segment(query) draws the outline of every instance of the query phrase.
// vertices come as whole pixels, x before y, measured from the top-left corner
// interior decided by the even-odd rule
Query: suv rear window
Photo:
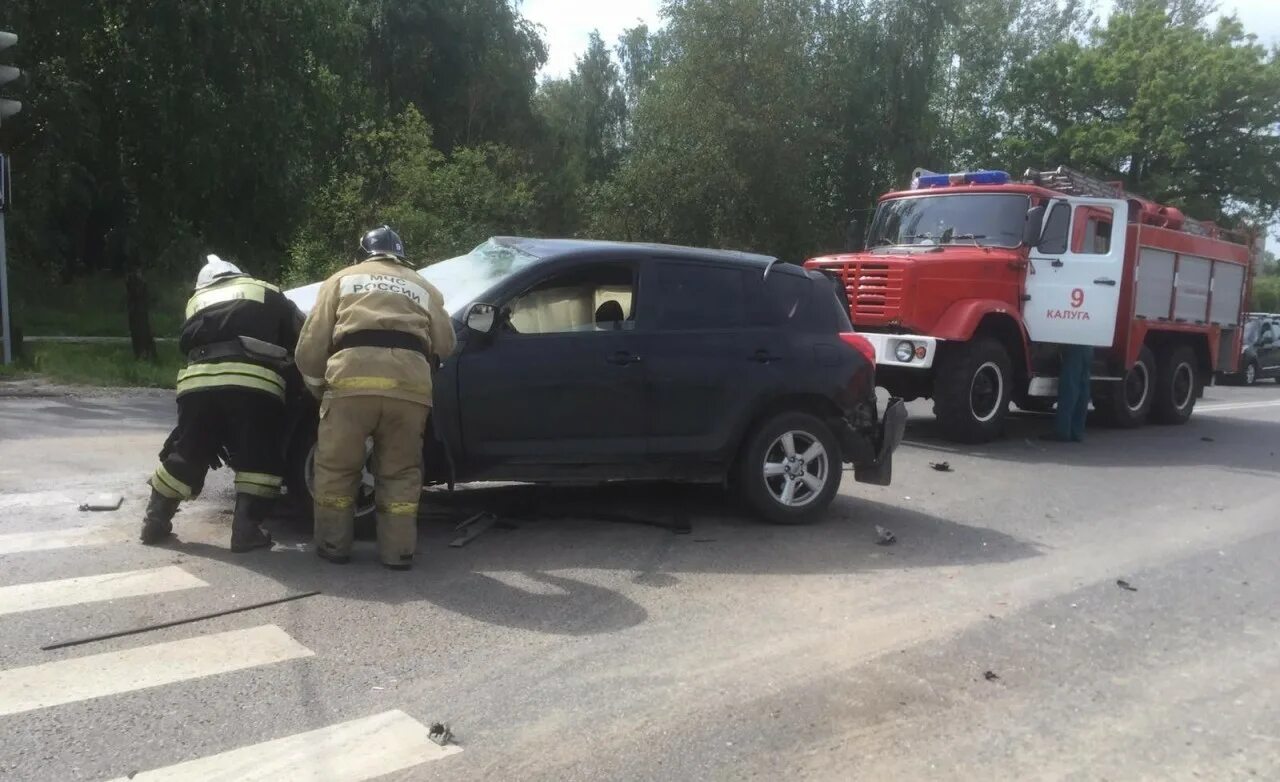
[[[708,265],[660,262],[655,270],[657,314],[656,325],[659,330],[696,330],[735,328],[745,325],[744,289],[743,276],[740,270]]]
[[[765,278],[754,272],[750,273],[748,288],[748,307],[751,326],[782,326],[801,313],[813,287],[807,276],[787,273],[775,267]]]

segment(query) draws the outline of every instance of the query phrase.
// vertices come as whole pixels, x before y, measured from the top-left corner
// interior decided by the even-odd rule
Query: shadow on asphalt
[[[625,593],[671,587],[699,574],[772,575],[821,575],[1009,562],[1039,555],[1037,547],[1004,534],[889,505],[840,495],[825,520],[810,526],[772,526],[737,513],[721,490],[705,487],[661,485],[620,485],[577,489],[515,486],[426,493],[415,570],[403,574],[378,567],[372,543],[358,543],[352,564],[339,567],[319,560],[310,550],[309,532],[283,520],[272,527],[280,544],[294,550],[233,555],[223,548],[197,543],[174,543],[175,550],[247,568],[299,591],[314,590],[354,600],[399,604],[425,601],[479,621],[551,634],[574,636],[613,632],[644,623],[649,612]],[[457,521],[481,509],[496,513],[501,523],[461,548],[449,548]],[[899,542],[888,547],[876,545],[875,524],[894,530]]]

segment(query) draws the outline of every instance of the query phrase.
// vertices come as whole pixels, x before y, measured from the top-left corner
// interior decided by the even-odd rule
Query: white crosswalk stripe
[[[168,592],[207,586],[207,583],[175,565],[160,568],[112,573],[0,587],[0,615],[10,614]]]
[[[277,625],[264,626],[212,634],[191,638],[0,671],[0,716],[138,690],[310,656],[314,653],[295,641]]]
[[[150,771],[138,773],[129,778],[136,782],[317,782],[336,780],[360,782],[449,756],[462,751],[458,746],[442,747],[430,741],[427,728],[404,712],[395,710]]]
[[[106,526],[91,526],[42,531],[11,533],[0,535],[0,555],[51,550],[82,546],[99,545],[126,540],[126,534],[123,528]]]

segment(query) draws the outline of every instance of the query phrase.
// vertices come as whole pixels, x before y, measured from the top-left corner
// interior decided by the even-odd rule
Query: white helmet
[[[244,276],[244,272],[232,263],[225,261],[215,254],[209,254],[206,258],[206,265],[198,272],[195,288],[200,289],[208,286],[222,278],[230,276]]]

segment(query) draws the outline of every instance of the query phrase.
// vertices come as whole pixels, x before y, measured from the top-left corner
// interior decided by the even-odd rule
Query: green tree
[[[1280,120],[1280,57],[1245,34],[1237,19],[1225,16],[1211,29],[1204,20],[1210,4],[1193,0],[1127,0],[1119,5],[1105,26],[1094,27],[1084,42],[1067,39],[1017,69],[1002,103],[1010,121],[1004,145],[1010,158],[1021,166],[1042,167],[1065,163],[1122,180],[1128,189],[1177,206],[1202,219],[1247,218],[1255,222],[1272,222],[1280,212],[1280,136],[1274,132]]]
[[[587,50],[568,77],[544,81],[536,100],[537,112],[542,124],[542,133],[539,165],[544,181],[540,224],[546,231],[558,234],[574,234],[581,226],[580,204],[584,189],[602,182],[614,172],[622,155],[622,140],[626,106],[618,68],[598,33],[592,32]]]
[[[343,53],[345,14],[341,0],[248,0],[238,3],[156,3],[11,0],[9,22],[23,33],[23,64],[31,73],[27,110],[7,133],[25,190],[37,195],[15,214],[15,251],[69,276],[83,269],[107,269],[123,275],[134,351],[140,357],[155,356],[148,311],[148,279],[169,268],[194,276],[202,247],[243,259],[254,272],[270,271],[288,240],[301,200],[324,153],[336,141],[343,114],[341,92],[331,64]]]
[[[518,155],[508,148],[493,144],[442,151],[434,145],[432,129],[412,105],[388,123],[351,134],[343,146],[337,169],[307,203],[307,215],[290,248],[286,280],[298,284],[316,281],[352,259],[359,237],[368,229],[384,222],[399,231],[414,261],[421,264],[466,252],[492,235],[523,232],[531,227],[536,191]]]

